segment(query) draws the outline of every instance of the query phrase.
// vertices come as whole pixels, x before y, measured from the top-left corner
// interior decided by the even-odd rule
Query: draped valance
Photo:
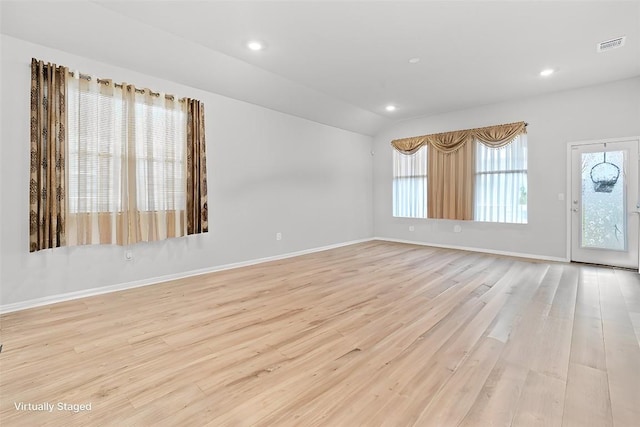
[[[486,145],[495,148],[504,146],[511,142],[516,136],[526,133],[526,122],[517,122],[513,123],[484,127],[440,133],[400,139],[393,140],[391,143],[395,149],[405,154],[413,154],[424,145],[429,145],[434,149],[442,153],[450,153],[456,151],[469,141],[477,140]]]

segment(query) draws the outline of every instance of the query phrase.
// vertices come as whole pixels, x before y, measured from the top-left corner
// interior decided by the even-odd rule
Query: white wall
[[[640,135],[640,77],[607,84],[532,98],[514,102],[507,102],[429,117],[417,118],[397,123],[374,137],[374,236],[449,246],[466,247],[501,252],[510,252],[555,258],[566,258],[566,202],[558,200],[558,194],[566,192],[566,156],[567,142]],[[529,168],[528,173],[528,211],[529,223],[525,225],[484,223],[465,221],[403,219],[392,217],[392,149],[389,142],[393,139],[511,122],[528,121]],[[453,225],[462,225],[462,233],[453,233]],[[409,231],[409,225],[416,227],[414,232]]]
[[[372,209],[372,162],[370,137],[342,130],[114,66],[105,64],[3,35],[1,39],[1,115],[0,208],[0,305],[14,304],[50,296],[114,285],[283,254],[371,237],[373,232]],[[199,99],[205,103],[209,200],[209,233],[159,242],[133,245],[134,261],[124,261],[124,248],[116,246],[91,246],[64,248],[28,253],[29,118],[30,62],[32,57],[68,66],[88,74],[127,82],[161,91]],[[283,233],[283,241],[275,241],[275,232]],[[210,78],[216,79],[216,71],[211,69]]]
[[[0,39],[1,47],[0,237],[0,307],[51,296],[167,276],[372,237],[378,237],[564,259],[566,245],[565,202],[558,200],[558,194],[566,191],[566,143],[572,141],[640,135],[640,78],[435,116],[418,118],[397,123],[378,134],[375,139],[288,115],[179,84],[2,35]],[[209,234],[131,246],[135,260],[126,262],[122,246],[93,246],[55,249],[29,254],[28,247],[29,115],[29,65],[31,57],[62,64],[83,72],[202,100],[206,104],[210,226]],[[494,224],[440,220],[416,220],[391,217],[391,139],[521,120],[529,122],[529,225]],[[453,233],[454,224],[462,225],[462,233]],[[283,241],[275,241],[275,232],[283,232]],[[375,157],[369,155],[373,146]]]

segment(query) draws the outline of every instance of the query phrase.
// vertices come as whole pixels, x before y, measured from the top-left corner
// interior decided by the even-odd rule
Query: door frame
[[[608,138],[591,140],[573,141],[567,143],[566,168],[566,191],[565,195],[566,223],[566,258],[570,263],[572,259],[572,230],[573,229],[572,218],[572,150],[574,146],[591,145],[607,143],[612,143],[630,141],[636,141],[640,153],[640,136],[630,136],[628,137]],[[640,177],[640,159],[636,159],[636,164],[638,164],[638,174]],[[629,201],[630,205],[633,202]],[[640,236],[637,237],[640,241]],[[640,187],[640,182],[638,184]]]

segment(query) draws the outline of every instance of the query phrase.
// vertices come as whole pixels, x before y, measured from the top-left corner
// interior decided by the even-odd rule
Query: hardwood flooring
[[[541,262],[386,242],[369,242],[303,256],[7,314],[0,316],[3,350],[0,356],[0,423],[4,426],[135,426],[506,426],[640,426],[640,277],[634,272],[589,266]],[[52,412],[17,410],[18,403],[54,405]],[[77,412],[60,410],[58,403],[91,404],[91,410]]]

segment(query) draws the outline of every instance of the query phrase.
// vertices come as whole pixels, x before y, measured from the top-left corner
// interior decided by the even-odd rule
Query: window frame
[[[392,160],[393,164],[392,193],[392,217],[397,218],[428,219],[427,201],[428,189],[428,146],[422,146],[415,152],[411,154],[405,154],[393,148]],[[421,179],[424,190],[423,199],[421,207],[417,207],[421,200],[405,201],[409,205],[416,205],[412,207],[408,206],[400,207],[396,204],[401,196],[399,196],[395,193],[399,190],[398,180],[406,180],[417,179]],[[407,157],[414,156],[419,156],[424,158],[415,161],[423,161],[423,175],[419,170],[414,173],[403,175],[399,175],[396,170],[397,167],[402,158],[397,156],[403,156]],[[423,216],[411,215],[404,215],[400,213],[404,210],[414,210],[420,208],[423,212]],[[414,194],[412,197],[416,197]]]
[[[473,206],[474,216],[473,222],[525,225],[529,223],[528,212],[528,143],[526,134],[520,134],[509,143],[501,147],[490,147],[477,140],[473,141],[476,145],[475,150],[474,189],[474,202]],[[480,219],[481,210],[478,208],[480,188],[479,179],[484,176],[504,176],[506,181],[508,176],[524,175],[524,194],[522,185],[518,190],[518,196],[513,198],[516,204],[512,205],[511,216],[505,214],[503,218],[495,220],[489,219]],[[501,150],[509,150],[517,146],[513,144],[520,144],[522,151],[520,154],[520,159],[515,158],[523,163],[524,168],[498,168],[478,171],[479,151],[484,150],[497,153]],[[517,216],[517,205],[524,205],[524,215],[522,221],[512,220],[507,218]],[[504,197],[504,194],[500,194],[496,197]],[[520,202],[524,196],[524,203]],[[486,207],[482,211],[486,211]],[[504,186],[506,191],[507,186]]]
[[[79,85],[75,87],[67,84],[67,99],[70,107],[66,112],[66,120],[69,125],[71,116],[79,110],[76,100],[83,96],[105,97],[109,103],[112,125],[116,130],[109,136],[114,139],[104,144],[110,148],[105,152],[101,146],[103,135],[96,133],[96,147],[88,148],[82,146],[81,118],[78,114],[75,118],[74,126],[67,125],[68,137],[65,176],[67,187],[66,204],[68,213],[73,215],[90,214],[123,214],[126,210],[122,203],[122,181],[113,187],[118,191],[105,201],[99,200],[105,197],[93,189],[88,193],[81,194],[69,183],[74,181],[72,175],[77,172],[77,176],[86,175],[97,170],[82,171],[80,166],[72,167],[73,162],[79,163],[79,154],[84,152],[85,156],[95,158],[95,164],[106,159],[110,164],[109,169],[113,169],[116,164],[121,168],[126,167],[126,157],[124,153],[132,143],[135,154],[136,170],[136,186],[141,189],[151,176],[146,169],[147,164],[172,164],[174,172],[179,174],[180,187],[167,188],[159,197],[152,197],[156,200],[166,200],[168,194],[177,193],[180,201],[174,208],[158,209],[158,206],[146,206],[151,202],[148,197],[145,203],[138,194],[136,198],[136,206],[134,210],[138,212],[166,212],[186,210],[187,184],[187,141],[187,113],[183,110],[165,108],[160,105],[148,105],[141,101],[135,99],[136,117],[136,129],[140,120],[147,121],[150,115],[138,110],[140,106],[149,106],[152,112],[159,108],[159,114],[176,114],[175,129],[181,129],[181,152],[179,156],[162,156],[156,159],[155,150],[150,159],[140,148],[142,134],[136,132],[132,141],[127,141],[127,106],[118,95],[108,96],[103,94],[82,89]],[[156,123],[161,120],[160,116],[151,114],[152,120]],[[82,199],[93,201],[93,203],[84,203],[80,203]],[[156,126],[145,123],[145,128]],[[144,169],[146,172],[145,177],[140,176]],[[97,209],[92,209],[89,204],[95,205]],[[91,101],[99,103],[100,99]],[[105,113],[95,112],[101,116]],[[166,122],[162,127],[167,129]],[[120,154],[113,154],[119,150]]]

